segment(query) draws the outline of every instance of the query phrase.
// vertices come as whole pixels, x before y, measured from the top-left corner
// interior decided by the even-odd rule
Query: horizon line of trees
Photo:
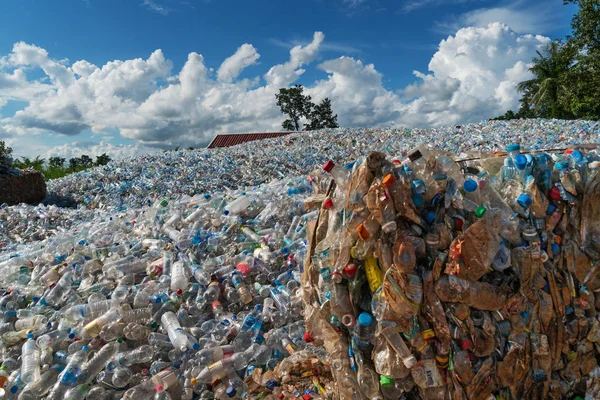
[[[104,153],[101,155],[97,156],[95,161],[89,156],[84,154],[79,157],[70,158],[67,164],[67,158],[55,156],[45,159],[38,155],[33,159],[26,157],[21,157],[14,159],[11,163],[12,167],[22,169],[31,168],[44,174],[46,179],[53,179],[62,177],[73,173],[82,171],[93,167],[106,165],[111,161],[111,157]],[[10,160],[13,151],[11,147],[7,146],[4,141],[0,141],[0,159],[6,160]]]
[[[596,0],[563,0],[564,4],[574,4],[579,7],[571,22],[572,33],[565,38],[552,41],[541,51],[537,51],[529,71],[534,75],[532,79],[519,83],[516,89],[522,94],[519,111],[515,112],[511,110],[492,120],[503,120],[527,118],[579,119],[600,120],[600,2]]]

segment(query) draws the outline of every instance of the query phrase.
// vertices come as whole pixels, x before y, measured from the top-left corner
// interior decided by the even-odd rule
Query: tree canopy
[[[313,103],[310,95],[305,95],[303,85],[295,85],[294,87],[288,88],[281,88],[275,96],[277,100],[277,105],[279,106],[282,113],[289,117],[282,123],[282,127],[287,130],[294,131],[301,131],[303,119],[307,121],[302,130],[313,130],[325,128],[334,128],[338,127],[337,120],[337,115],[333,115],[331,101],[327,98],[323,99],[317,106]]]
[[[572,19],[572,33],[563,40],[557,40],[550,43],[532,59],[532,64],[529,70],[533,75],[532,79],[520,83],[517,88],[523,94],[519,110],[516,114],[511,110],[497,119],[528,118],[548,118],[569,119],[574,118],[596,120],[600,120],[600,2],[596,0],[564,0],[565,5],[570,3],[578,5],[578,10]]]

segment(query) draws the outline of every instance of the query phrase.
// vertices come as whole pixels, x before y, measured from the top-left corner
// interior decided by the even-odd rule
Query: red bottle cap
[[[330,172],[335,165],[334,161],[328,160],[323,167],[323,168],[326,172]]]
[[[327,198],[324,202],[323,204],[326,209],[329,209],[333,207],[333,202],[331,198]]]
[[[303,336],[304,341],[308,343],[313,342],[314,340],[310,331],[306,331]]]
[[[244,275],[247,275],[249,272],[250,274],[250,267],[248,264],[244,263],[239,263],[236,268],[238,271]]]
[[[312,398],[313,397],[309,395],[311,394],[304,394],[302,397],[303,400],[311,400]]]
[[[345,273],[349,276],[353,276],[355,275],[357,271],[357,267],[355,263],[351,261],[344,267],[344,269]]]
[[[461,218],[454,218],[454,221],[456,226],[456,230],[458,231],[462,231],[464,223],[463,219]]]
[[[461,342],[461,347],[463,350],[467,350],[471,348],[472,348],[473,344],[474,343],[470,340],[466,340],[466,341]]]
[[[177,295],[181,295],[183,293],[182,289],[178,288],[180,289],[177,289],[176,293]]]
[[[555,186],[550,189],[550,198],[557,201],[559,201],[562,199],[559,188]]]

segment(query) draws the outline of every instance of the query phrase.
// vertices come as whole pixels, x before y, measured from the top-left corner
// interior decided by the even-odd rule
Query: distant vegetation
[[[521,83],[516,87],[523,96],[520,101],[520,108],[516,113],[510,109],[505,115],[493,119],[502,120],[525,118],[583,119],[600,120],[600,2],[596,0],[564,0],[565,4],[576,4],[579,8],[572,20],[572,33],[565,38],[551,42],[533,58],[529,71],[535,75],[533,79]]]
[[[59,178],[70,174],[88,169],[96,166],[107,165],[112,159],[105,153],[96,157],[95,162],[89,155],[81,155],[80,157],[70,158],[67,163],[66,158],[60,157],[51,157],[47,160],[38,156],[34,160],[27,157],[18,158],[12,161],[12,167],[21,169],[32,168],[44,174],[46,180]],[[6,146],[4,141],[0,141],[0,159],[10,159],[12,148]]]
[[[316,130],[326,128],[338,128],[337,115],[333,115],[333,111],[331,105],[331,101],[327,98],[323,99],[321,103],[315,105],[311,100],[311,96],[302,94],[304,89],[302,85],[296,85],[288,89],[289,88],[279,88],[279,94],[275,94],[277,104],[280,108],[281,112],[289,117],[282,124],[283,128],[290,131],[297,131],[301,130],[301,119],[305,118],[307,123],[302,130]]]

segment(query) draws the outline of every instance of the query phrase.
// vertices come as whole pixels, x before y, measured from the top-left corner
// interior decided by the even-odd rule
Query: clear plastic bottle
[[[161,318],[162,327],[168,334],[170,340],[174,348],[178,349],[184,353],[187,349],[188,338],[183,331],[179,322],[176,316],[173,312],[170,311],[163,314]]]
[[[398,332],[395,327],[387,327],[381,331],[381,332],[390,345],[396,352],[400,357],[404,365],[409,369],[417,363],[417,361],[413,354],[411,353],[406,344]]]
[[[24,388],[23,393],[29,393],[31,396],[31,398],[40,398],[44,396],[53,386],[55,384],[60,373],[64,370],[65,366],[61,364],[54,364],[46,371],[42,374],[39,379],[30,383]],[[28,399],[30,397],[25,397]]]
[[[184,291],[187,287],[189,283],[189,277],[188,279],[186,268],[183,262],[180,260],[173,263],[171,274],[171,290],[175,291],[179,290]]]
[[[27,334],[27,341],[22,345],[21,378],[25,383],[30,383],[39,380],[41,368],[40,367],[40,351],[36,344],[33,333]]]
[[[68,390],[76,384],[81,373],[81,369],[88,357],[88,349],[85,345],[81,350],[75,353],[70,359],[64,370],[60,374],[56,383],[52,389],[48,397],[48,400],[58,400],[64,398]]]
[[[106,344],[89,360],[84,364],[81,370],[81,378],[83,381],[90,382],[96,377],[109,361],[110,361],[115,357],[118,352],[120,348],[120,344],[116,342],[112,342]]]
[[[235,353],[230,357],[223,360],[220,360],[209,366],[208,366],[201,371],[196,378],[197,381],[201,383],[211,383],[219,379],[225,378],[228,374],[242,369],[247,366],[247,362],[242,353]]]
[[[118,354],[116,358],[117,363],[122,366],[131,366],[135,364],[141,364],[149,362],[152,360],[154,355],[152,346],[148,345],[143,345],[135,349],[124,352]]]
[[[133,373],[132,373],[131,369],[123,367],[117,367],[113,372],[111,382],[115,387],[120,389],[125,387],[128,385],[132,378]]]
[[[64,398],[66,400],[84,400],[89,392],[90,386],[87,382],[77,386],[70,389],[66,394]]]
[[[363,312],[359,314],[354,330],[354,341],[358,344],[359,348],[364,349],[370,348],[372,346],[371,342],[375,331],[375,323],[371,314]]]
[[[69,337],[69,333],[65,330],[60,329],[56,329],[38,337],[36,341],[37,346],[41,349],[44,349],[54,347],[63,340]]]
[[[125,326],[123,333],[125,338],[136,341],[146,339],[151,332],[151,329],[147,326],[142,325],[135,323],[130,323]]]
[[[121,318],[120,312],[114,308],[109,310],[101,316],[95,319],[89,323],[84,327],[85,332],[92,337],[95,337],[99,335],[102,327],[112,322],[116,322]]]
[[[237,290],[240,296],[240,300],[245,304],[249,304],[253,301],[253,297],[248,288],[244,282],[240,274],[234,274],[232,278],[232,282],[234,286]]]
[[[333,161],[329,160],[324,165],[322,169],[331,175],[335,181],[339,188],[343,190],[347,188],[349,180],[348,170],[335,164]]]

